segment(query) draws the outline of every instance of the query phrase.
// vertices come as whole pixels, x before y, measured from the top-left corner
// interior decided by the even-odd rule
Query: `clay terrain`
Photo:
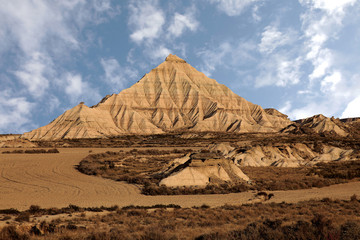
[[[242,98],[226,87],[209,78],[175,55],[169,55],[164,62],[147,74],[134,85],[118,94],[108,95],[95,106],[89,107],[82,103],[68,110],[47,125],[23,134],[0,135],[0,239],[290,239],[341,239],[360,239],[360,118],[343,119],[331,118],[319,114],[308,118],[292,121],[284,114],[275,109],[265,109]]]

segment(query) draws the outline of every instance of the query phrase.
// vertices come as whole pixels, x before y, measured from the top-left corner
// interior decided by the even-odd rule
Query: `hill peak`
[[[171,54],[169,54],[165,60],[165,61],[170,62],[177,62],[186,63],[186,61],[182,59],[175,55]]]

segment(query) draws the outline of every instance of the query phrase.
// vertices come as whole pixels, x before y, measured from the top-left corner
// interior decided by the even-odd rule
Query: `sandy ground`
[[[250,199],[254,196],[253,192],[238,193],[222,195],[194,195],[172,196],[147,196],[141,195],[139,189],[135,186],[98,177],[85,175],[77,171],[75,167],[83,158],[89,154],[89,149],[77,149],[65,148],[59,150],[60,154],[0,154],[0,209],[13,208],[21,210],[28,209],[30,205],[38,205],[44,208],[55,207],[63,207],[73,204],[84,207],[89,207],[110,206],[114,205],[123,206],[132,205],[177,204],[183,207],[190,207],[205,204],[212,206],[220,206],[226,204],[237,204],[248,203]],[[312,189],[288,191],[273,191],[275,197],[268,202],[295,202],[312,199],[317,199],[327,197],[341,199],[349,199],[351,195],[355,194],[360,195],[360,182],[355,182],[351,183],[336,185],[319,189]],[[92,149],[93,153],[104,152],[110,150],[116,151],[120,149]],[[10,150],[12,149],[1,149],[0,151]]]

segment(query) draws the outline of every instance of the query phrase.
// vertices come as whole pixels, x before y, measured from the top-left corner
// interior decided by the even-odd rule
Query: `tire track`
[[[40,188],[45,189],[50,192],[51,191],[49,187],[39,185],[35,184],[28,183],[15,180],[12,179],[5,176],[4,171],[1,172],[1,177],[5,179],[10,182],[19,184],[29,186],[34,186]]]

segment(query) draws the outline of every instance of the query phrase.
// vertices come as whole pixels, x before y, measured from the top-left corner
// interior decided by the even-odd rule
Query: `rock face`
[[[277,132],[291,123],[284,115],[276,111],[267,112],[259,106],[251,103],[234,93],[227,87],[207,77],[180,58],[170,54],[163,63],[148,73],[139,81],[131,87],[120,92],[106,97],[98,104],[90,108],[81,104],[67,111],[48,125],[24,134],[22,137],[32,140],[53,140],[67,138],[93,138],[113,136],[123,134],[156,134],[174,131],[184,131],[188,130],[195,131],[246,132]]]

